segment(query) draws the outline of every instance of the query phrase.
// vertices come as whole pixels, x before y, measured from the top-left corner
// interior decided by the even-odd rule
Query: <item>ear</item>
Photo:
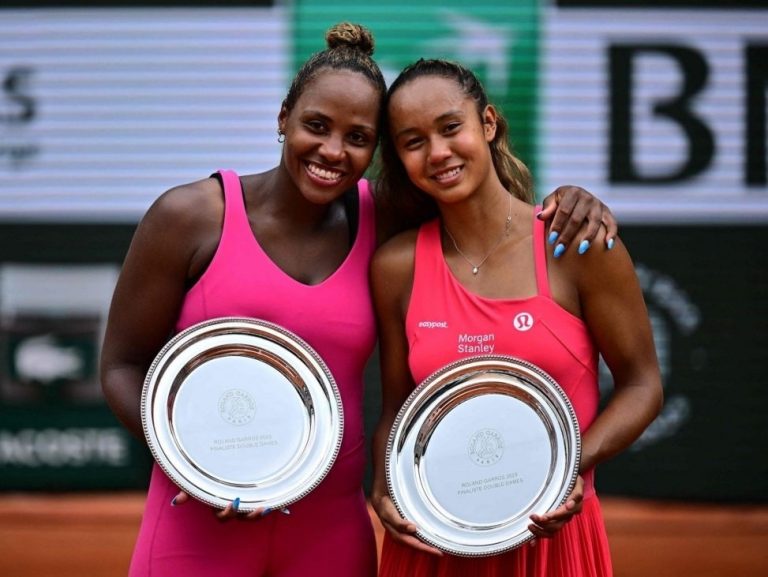
[[[498,113],[497,112],[493,105],[487,105],[484,110],[482,116],[483,125],[485,137],[487,142],[492,142],[496,134]]]
[[[281,108],[277,118],[278,124],[278,131],[285,133],[285,128],[289,114],[285,101],[282,101]]]

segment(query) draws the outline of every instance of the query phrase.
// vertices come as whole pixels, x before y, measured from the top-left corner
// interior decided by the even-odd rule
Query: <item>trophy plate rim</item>
[[[320,355],[298,335],[275,323],[248,317],[222,317],[201,322],[184,329],[170,339],[156,356],[144,380],[141,399],[141,418],[145,437],[154,459],[172,481],[191,496],[216,508],[224,508],[236,498],[240,498],[238,512],[248,512],[261,508],[281,509],[306,496],[325,478],[339,453],[344,429],[344,418],[341,397],[333,376]],[[230,424],[224,424],[225,430],[236,429],[237,421],[252,418],[248,413],[258,403],[260,414],[274,414],[288,406],[287,428],[295,424],[301,432],[294,441],[278,449],[278,466],[268,472],[258,471],[258,464],[251,463],[247,479],[236,478],[234,464],[201,465],[201,459],[193,457],[184,440],[196,423],[185,425],[180,398],[193,399],[191,405],[211,403],[207,382],[192,381],[195,370],[216,361],[215,370],[225,367],[247,367],[249,377],[235,389],[228,390],[216,408]],[[277,386],[282,405],[275,404],[270,395],[257,395],[265,379],[270,379],[270,386]],[[226,403],[239,402],[239,412],[225,412]]]
[[[388,437],[385,467],[388,487],[393,503],[402,517],[415,523],[418,528],[416,535],[422,541],[448,553],[461,556],[489,556],[516,548],[535,537],[528,528],[531,513],[541,514],[561,506],[576,485],[581,453],[581,437],[575,412],[566,394],[553,378],[536,365],[508,355],[481,355],[461,359],[439,369],[422,381],[409,396],[399,411]],[[456,492],[440,493],[433,484],[428,473],[429,455],[438,455],[447,450],[449,455],[474,459],[475,463],[461,461],[459,468],[463,476],[467,470],[482,472],[482,467],[496,462],[492,450],[481,459],[466,448],[474,445],[456,442],[454,431],[477,430],[486,444],[497,438],[504,452],[509,452],[506,463],[526,459],[526,450],[513,443],[507,443],[492,429],[482,428],[485,417],[494,422],[534,423],[526,431],[526,435],[538,435],[533,440],[550,451],[544,458],[537,457],[526,463],[533,479],[544,479],[540,486],[534,482],[532,498],[513,510],[507,510],[499,503],[499,517],[493,520],[473,518],[465,501],[460,508],[466,514],[456,514],[452,506],[467,496],[456,497]],[[474,491],[496,486],[475,480]],[[462,486],[458,477],[448,481],[456,487]],[[432,475],[442,484],[446,475]],[[480,412],[472,409],[472,402],[481,407]],[[453,464],[445,467],[445,471],[454,472]]]

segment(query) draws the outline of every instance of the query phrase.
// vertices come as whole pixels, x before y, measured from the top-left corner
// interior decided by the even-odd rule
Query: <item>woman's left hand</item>
[[[568,185],[559,187],[542,201],[542,210],[537,217],[548,222],[551,218],[549,242],[553,247],[554,255],[558,257],[574,242],[580,254],[586,252],[598,233],[601,225],[605,226],[607,230],[605,241],[608,248],[612,248],[618,229],[617,222],[609,208],[598,198],[581,187]]]
[[[239,505],[239,498],[230,503],[223,509],[213,509],[215,515],[221,521],[226,521],[234,519],[241,520],[258,520],[270,513],[272,510],[268,508],[260,508],[246,513],[238,511]],[[180,491],[171,502],[172,506],[180,506],[185,504],[190,498],[186,492]],[[286,514],[290,514],[287,508],[282,510]]]
[[[543,515],[531,515],[530,518],[533,523],[528,526],[529,530],[538,538],[551,538],[569,521],[582,510],[584,485],[582,477],[578,476],[575,486],[565,503],[556,509]]]

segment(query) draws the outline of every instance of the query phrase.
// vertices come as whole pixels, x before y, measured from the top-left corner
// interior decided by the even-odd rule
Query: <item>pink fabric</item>
[[[558,305],[551,297],[546,264],[544,223],[533,217],[534,270],[526,274],[536,274],[537,294],[522,298],[506,299],[490,299],[473,294],[459,283],[445,262],[441,247],[439,219],[428,222],[420,229],[416,245],[414,283],[406,320],[406,331],[410,347],[409,362],[414,381],[418,383],[443,366],[464,357],[486,354],[505,354],[524,359],[541,367],[560,384],[573,404],[582,432],[587,430],[597,415],[599,396],[597,377],[598,354],[585,324]],[[496,576],[548,576],[590,577],[611,575],[609,550],[593,482],[593,470],[583,474],[585,482],[585,503],[583,511],[552,539],[539,542],[536,547],[525,546],[505,554],[486,558],[464,559],[448,556],[442,563],[410,548],[403,548],[387,541],[382,558],[381,576]]]
[[[479,558],[472,558],[447,555],[440,557],[421,552],[411,547],[398,544],[385,535],[379,577],[403,576],[407,577],[610,577],[612,573],[610,554],[603,524],[599,498],[593,497],[584,501],[582,512],[562,528],[554,538],[537,540],[535,545],[526,544],[517,549],[495,556]]]
[[[290,507],[290,516],[275,511],[259,522],[218,522],[210,508],[195,501],[171,508],[170,501],[178,490],[156,465],[153,471],[146,507],[131,567],[131,576],[160,576],[295,577],[310,575],[362,577],[375,575],[376,562],[375,540],[362,488],[365,459],[363,420],[363,371],[375,345],[375,323],[368,282],[368,268],[375,245],[374,207],[367,180],[359,181],[359,224],[354,243],[342,265],[319,285],[304,285],[283,272],[260,247],[250,228],[238,175],[229,171],[221,171],[225,198],[225,213],[220,245],[207,270],[187,294],[177,321],[177,331],[208,319],[230,316],[246,316],[276,323],[298,334],[320,354],[334,376],[343,401],[345,429],[339,456],[326,478],[312,493]]]

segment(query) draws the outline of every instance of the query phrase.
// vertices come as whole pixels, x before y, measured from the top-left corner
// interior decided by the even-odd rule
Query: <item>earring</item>
[[[278,128],[277,132],[278,136],[277,140],[279,144],[280,143],[284,143],[285,141],[285,134],[282,130]]]

